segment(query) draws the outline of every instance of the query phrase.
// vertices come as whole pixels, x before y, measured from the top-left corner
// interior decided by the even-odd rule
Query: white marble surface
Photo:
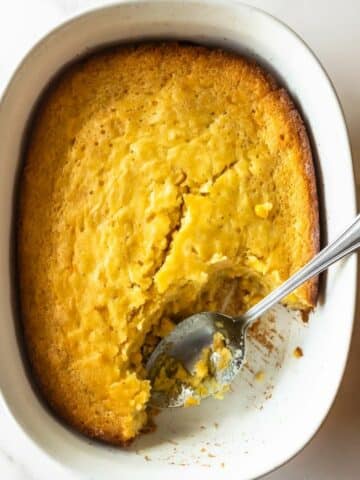
[[[345,111],[352,143],[357,181],[360,185],[360,2],[356,0],[254,0],[246,2],[260,7],[282,19],[297,31],[316,53],[332,78]],[[267,480],[356,480],[360,477],[360,378],[358,367],[360,360],[360,326],[356,325],[354,334],[351,353],[346,373],[339,394],[330,414],[318,434],[300,454],[280,469],[267,476]],[[2,91],[16,65],[31,45],[58,23],[75,13],[91,7],[113,2],[104,0],[1,0],[0,5],[0,92]],[[0,480],[70,480],[74,477],[43,455],[24,435],[0,405]]]

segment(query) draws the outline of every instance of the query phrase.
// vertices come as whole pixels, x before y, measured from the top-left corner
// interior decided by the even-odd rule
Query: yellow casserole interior
[[[124,49],[94,56],[63,75],[51,91],[41,109],[30,142],[22,195],[21,222],[22,307],[31,360],[40,383],[51,404],[69,421],[91,435],[116,443],[125,442],[138,434],[148,421],[147,405],[152,390],[144,369],[144,362],[161,337],[168,333],[177,321],[197,311],[216,310],[237,313],[245,310],[282,282],[313,254],[309,186],[302,157],[303,153],[298,131],[289,120],[289,103],[260,70],[235,56],[200,48],[163,45]],[[306,310],[313,306],[307,288],[301,288],[286,300],[288,305]]]

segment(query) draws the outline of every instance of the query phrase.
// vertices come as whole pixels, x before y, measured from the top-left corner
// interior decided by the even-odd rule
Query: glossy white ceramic
[[[277,312],[275,350],[271,352],[253,343],[248,355],[251,370],[245,370],[234,386],[234,391],[222,402],[206,401],[201,408],[167,411],[158,417],[156,433],[142,437],[128,450],[114,449],[88,440],[74,433],[59,422],[47,411],[32,390],[26,374],[16,338],[11,281],[11,233],[14,189],[24,131],[30,114],[39,96],[54,74],[68,62],[94,48],[106,44],[152,38],[174,38],[229,48],[250,55],[271,68],[290,92],[302,111],[311,135],[322,202],[323,240],[326,233],[330,240],[355,217],[355,200],[351,156],[344,119],[335,93],[326,74],[310,50],[294,32],[274,18],[253,8],[227,0],[154,1],[127,2],[89,12],[71,20],[51,32],[29,52],[12,78],[0,105],[0,200],[2,205],[0,235],[0,300],[1,310],[0,333],[0,386],[3,400],[8,409],[29,437],[42,449],[66,467],[92,478],[109,480],[123,478],[155,480],[204,477],[217,480],[223,476],[240,480],[257,477],[275,468],[297,453],[312,437],[321,424],[330,408],[340,383],[347,357],[353,323],[356,283],[356,259],[351,258],[331,268],[323,285],[321,301],[307,328],[284,311]],[[295,359],[292,352],[299,344],[305,355],[300,359]],[[264,381],[254,380],[256,371],[265,371]]]

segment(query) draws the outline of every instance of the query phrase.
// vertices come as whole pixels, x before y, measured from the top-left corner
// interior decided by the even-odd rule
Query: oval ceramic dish
[[[320,426],[331,406],[339,386],[347,358],[353,323],[356,285],[356,264],[354,256],[331,268],[323,281],[320,302],[307,327],[298,319],[281,310],[276,315],[273,343],[276,347],[270,351],[254,343],[249,350],[249,368],[243,371],[234,386],[234,392],[221,401],[207,400],[200,408],[166,411],[157,418],[158,429],[155,433],[143,436],[127,449],[114,449],[89,440],[75,433],[59,422],[44,406],[33,391],[25,368],[16,334],[16,299],[14,290],[12,244],[13,201],[24,135],[31,112],[45,86],[64,65],[91,50],[107,44],[157,38],[186,40],[235,50],[254,58],[272,71],[289,91],[302,113],[312,140],[322,208],[322,241],[333,238],[355,217],[355,198],[351,156],[346,128],[337,97],[325,72],[310,50],[294,32],[274,18],[254,8],[230,1],[165,1],[155,0],[128,2],[95,10],[70,20],[53,31],[37,44],[24,59],[10,82],[0,105],[0,197],[2,208],[0,235],[1,258],[0,267],[0,385],[3,399],[9,411],[31,439],[48,454],[66,467],[97,480],[125,478],[153,480],[195,478],[202,474],[207,480],[218,479],[223,475],[240,480],[257,477],[277,467],[297,453],[311,438]],[[299,360],[292,353],[299,345],[305,355]],[[270,317],[263,324],[275,321]]]

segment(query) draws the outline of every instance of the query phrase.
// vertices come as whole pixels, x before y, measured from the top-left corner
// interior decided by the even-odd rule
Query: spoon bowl
[[[173,331],[162,340],[152,354],[146,366],[149,378],[154,385],[154,381],[166,358],[172,358],[179,362],[190,374],[194,374],[195,366],[203,350],[212,346],[215,333],[220,333],[224,340],[225,345],[231,354],[231,360],[225,369],[216,372],[216,380],[219,392],[226,385],[230,384],[241,368],[245,357],[245,344],[246,328],[242,328],[240,319],[235,320],[231,317],[221,313],[213,312],[201,312],[193,315],[180,322]],[[153,386],[151,401],[152,405],[161,408],[183,406],[187,398],[192,397],[197,398],[199,394],[190,386],[179,390],[177,395],[158,390]],[[201,396],[199,400],[215,394],[213,390]]]

